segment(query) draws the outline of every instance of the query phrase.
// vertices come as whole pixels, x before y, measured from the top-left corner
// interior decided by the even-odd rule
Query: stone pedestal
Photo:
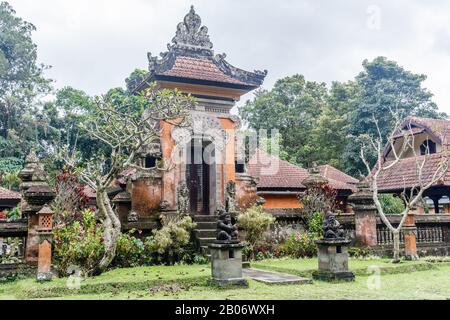
[[[403,233],[404,233],[405,251],[405,259],[410,260],[418,260],[419,258],[417,252],[417,244],[416,242],[417,228],[415,224],[415,219],[414,214],[408,214],[407,219],[402,229]]]
[[[330,239],[316,241],[318,247],[319,270],[313,273],[313,278],[317,280],[330,281],[354,281],[354,274],[348,270],[348,264],[349,257],[348,252],[348,247],[351,241],[350,240]]]
[[[212,282],[220,286],[233,285],[245,286],[248,285],[247,281],[243,278],[242,267],[242,250],[245,246],[241,243],[221,243],[217,242],[209,245],[211,256]]]

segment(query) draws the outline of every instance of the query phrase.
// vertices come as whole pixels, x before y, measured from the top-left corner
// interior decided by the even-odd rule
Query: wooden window
[[[420,147],[420,151],[421,155],[434,154],[436,153],[436,143],[435,143],[431,140],[428,139],[423,142]]]

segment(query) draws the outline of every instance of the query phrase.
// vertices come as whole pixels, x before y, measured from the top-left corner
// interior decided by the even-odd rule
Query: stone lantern
[[[53,218],[53,211],[46,205],[37,213],[38,217],[38,223],[37,232],[39,236],[38,262],[37,279],[39,281],[49,281],[52,279],[51,266],[51,262],[52,250],[51,246],[52,240]]]
[[[324,222],[324,239],[316,241],[318,248],[319,269],[313,273],[313,279],[327,281],[354,281],[354,274],[348,270],[348,259],[349,261],[348,247],[351,241],[345,238],[343,228],[330,211],[326,215]]]
[[[238,240],[238,232],[236,226],[232,225],[231,219],[231,215],[222,208],[219,208],[216,213],[219,215],[219,220],[217,224],[217,240],[208,246],[211,254],[212,276],[212,282],[220,286],[231,285],[237,285],[244,286],[248,285],[247,281],[243,278],[242,267],[242,250],[245,246]]]

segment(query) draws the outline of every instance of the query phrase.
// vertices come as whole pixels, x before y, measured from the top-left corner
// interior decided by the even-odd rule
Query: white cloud
[[[48,75],[57,80],[57,86],[71,85],[93,94],[105,92],[109,88],[122,85],[125,77],[136,67],[147,68],[146,53],[150,51],[155,54],[165,50],[175,32],[177,23],[182,20],[192,2],[208,28],[217,53],[226,52],[231,63],[245,69],[269,69],[269,74],[264,87],[271,87],[278,78],[296,73],[304,74],[309,80],[330,82],[334,80],[344,81],[352,79],[360,72],[362,60],[382,55],[394,60],[411,71],[428,75],[425,85],[435,94],[435,100],[441,109],[450,113],[450,91],[447,87],[447,75],[450,68],[450,26],[448,22],[450,2],[442,0],[421,1],[417,0],[382,1],[352,0],[346,1],[318,0],[314,1],[222,0],[195,0],[191,1],[175,0],[76,0],[9,0],[19,15],[36,25],[38,29],[34,36],[38,45],[40,61],[54,66]],[[368,19],[373,18],[373,8],[379,8],[379,28],[371,28]]]

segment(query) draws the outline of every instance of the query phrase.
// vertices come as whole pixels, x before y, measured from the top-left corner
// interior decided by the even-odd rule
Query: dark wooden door
[[[187,166],[187,180],[190,196],[190,211],[194,214],[209,214],[210,178],[209,179],[210,171],[209,165],[204,161],[203,156],[204,147],[200,146],[191,145],[190,152],[190,162]],[[194,161],[197,160],[197,163]]]

